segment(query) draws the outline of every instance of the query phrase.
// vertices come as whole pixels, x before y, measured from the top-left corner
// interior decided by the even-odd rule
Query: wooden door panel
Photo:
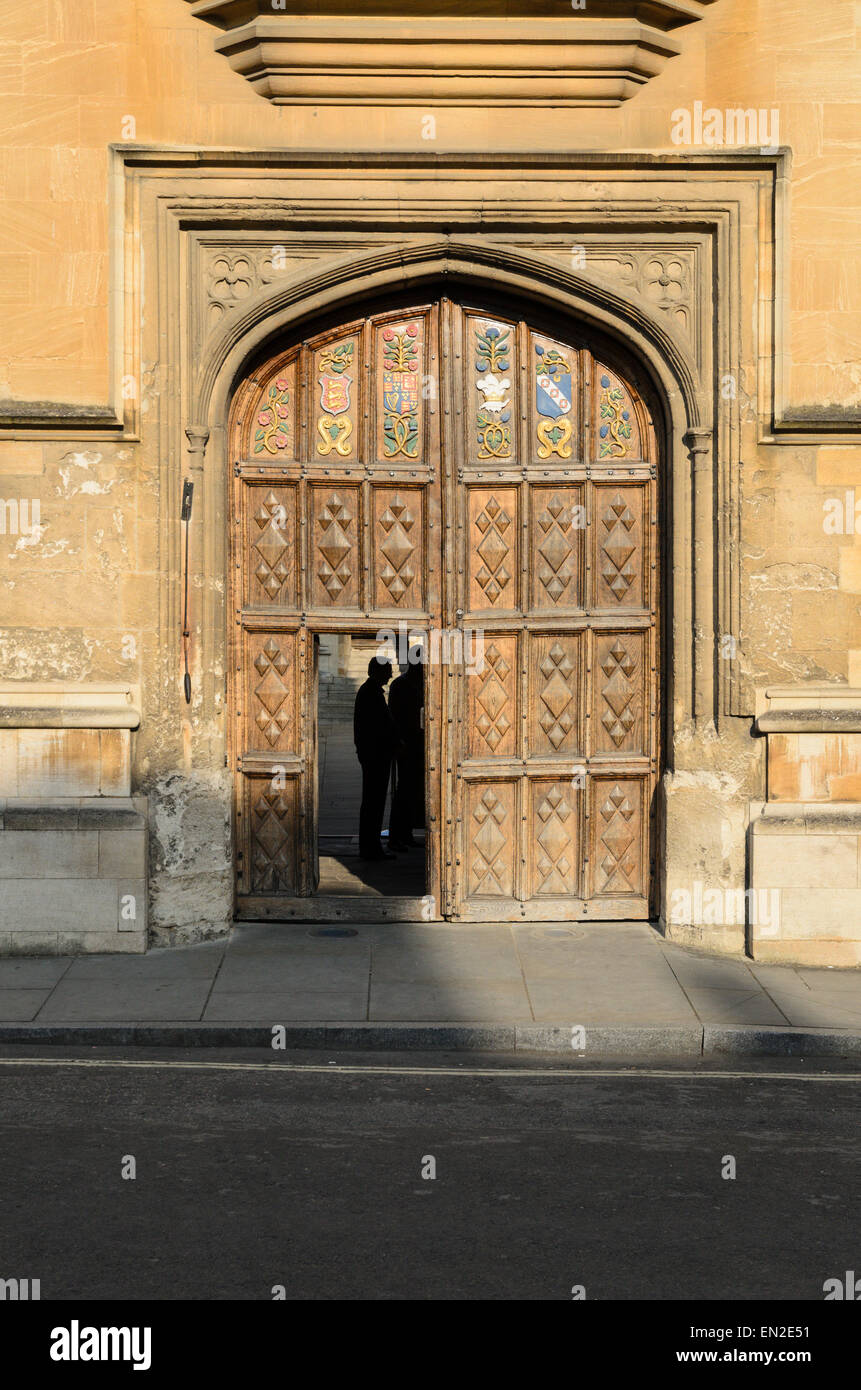
[[[469,758],[510,758],[518,756],[520,739],[519,676],[518,641],[516,636],[485,633],[482,670],[470,672],[467,678],[468,703],[467,724],[469,735],[466,751]]]
[[[468,601],[466,605],[471,613],[516,611],[520,606],[519,591],[520,568],[519,535],[519,496],[517,488],[472,486],[468,490]]]
[[[581,369],[578,351],[569,346],[540,334],[530,333],[528,337],[531,348],[530,359],[530,453],[533,463],[563,467],[582,458],[583,440],[580,424],[581,410]]]
[[[595,443],[594,457],[597,462],[609,465],[620,459],[631,461],[646,457],[643,451],[646,432],[641,426],[642,410],[623,381],[608,368],[595,363],[593,370],[593,416],[594,424],[591,436]]]
[[[337,487],[328,484],[324,486],[313,485],[307,490],[311,525],[310,588],[311,606],[317,608],[358,608],[360,601],[361,556],[360,551],[361,523],[361,492],[358,486],[341,485]]]
[[[427,452],[427,412],[425,408],[425,388],[430,378],[427,368],[427,320],[423,315],[378,323],[375,327],[371,360],[375,368],[374,455],[379,464],[410,464],[424,460]]]
[[[244,667],[246,674],[244,750],[249,753],[258,752],[273,756],[282,753],[298,753],[301,749],[300,704],[297,682],[299,666],[297,633],[246,631]]]
[[[591,717],[592,754],[614,756],[646,754],[650,751],[646,717],[650,709],[648,686],[652,676],[646,656],[648,632],[623,631],[595,632],[592,658],[593,698]]]
[[[584,665],[582,655],[584,632],[553,632],[529,636],[529,694],[527,728],[527,756],[531,759],[572,757],[581,753],[585,742],[583,687]]]
[[[293,895],[298,891],[301,858],[300,811],[301,782],[299,776],[286,776],[277,772],[272,775],[262,774],[250,775],[243,777],[240,831],[241,859],[240,891],[250,896]]]
[[[531,583],[531,605],[533,610],[569,611],[582,608],[584,588],[584,540],[586,533],[585,489],[583,484],[574,486],[531,486],[531,511],[532,521],[530,558],[534,561],[529,570]]]
[[[590,873],[587,888],[590,897],[643,898],[646,894],[647,861],[644,829],[646,820],[647,778],[608,777],[603,775],[590,778]]]
[[[380,610],[393,607],[403,610],[422,611],[426,608],[426,570],[424,489],[419,487],[376,486],[372,490],[373,533],[370,558],[373,571],[373,607]]]
[[[516,325],[506,320],[466,313],[463,324],[463,357],[465,373],[466,438],[463,442],[463,462],[469,466],[506,466],[516,462],[518,455],[518,415],[519,350]]]
[[[236,460],[252,460],[257,464],[272,462],[279,465],[298,456],[297,369],[297,348],[278,356],[261,372],[253,374],[240,388],[234,401],[232,436],[233,455]]]
[[[360,424],[364,407],[359,334],[350,334],[326,343],[313,351],[313,370],[308,386],[311,393],[307,416],[308,424],[315,423],[311,433],[313,441],[313,458],[334,464],[361,456]]]
[[[243,490],[243,532],[249,557],[245,570],[245,586],[244,601],[246,605],[262,604],[295,607],[298,601],[297,532],[297,486],[249,482]]]
[[[514,898],[520,839],[517,811],[518,787],[514,780],[470,781],[466,791],[466,847],[467,893],[470,898],[481,899]]]
[[[529,783],[529,810],[526,829],[529,880],[528,893],[529,898],[549,898],[574,899],[581,896],[580,803],[582,793],[572,779],[532,778]]]
[[[647,573],[648,556],[644,549],[644,534],[647,530],[646,517],[647,483],[622,487],[613,484],[595,486],[593,496],[593,541],[595,548],[592,570],[594,579],[591,607],[616,611],[640,609],[647,605],[649,577]]]

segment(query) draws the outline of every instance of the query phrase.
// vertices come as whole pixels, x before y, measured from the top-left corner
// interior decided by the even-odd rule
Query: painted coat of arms
[[[319,379],[320,387],[320,401],[322,409],[328,413],[335,416],[342,414],[349,410],[351,402],[351,396],[352,378],[345,376],[331,376],[327,374],[322,374]]]
[[[322,353],[319,362],[320,403],[324,414],[316,421],[321,440],[317,446],[317,453],[325,457],[335,449],[339,455],[346,457],[353,451],[350,439],[353,428],[352,422],[347,413],[350,409],[353,379],[345,374],[353,362],[355,345],[351,340],[326,350]]]
[[[384,406],[386,411],[399,416],[405,416],[418,409],[419,399],[419,382],[416,376],[406,371],[384,371]]]
[[[399,329],[387,327],[383,331],[383,429],[385,457],[392,458],[401,455],[410,458],[418,457],[420,388],[419,367],[419,326],[415,323]]]
[[[539,458],[546,459],[554,453],[563,458],[570,458],[572,450],[569,442],[572,432],[572,426],[568,416],[572,408],[573,396],[572,376],[570,362],[555,349],[548,349],[536,343],[536,406],[539,414],[545,418],[538,422]]]
[[[547,350],[540,345],[536,345],[536,350],[539,360],[537,364],[537,408],[541,415],[554,419],[568,414],[571,408],[573,392],[570,365],[555,349]]]

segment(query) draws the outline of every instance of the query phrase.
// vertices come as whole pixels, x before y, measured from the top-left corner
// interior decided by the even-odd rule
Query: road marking
[[[339,1063],[303,1064],[282,1063],[274,1060],[268,1063],[158,1060],[30,1058],[0,1058],[0,1066],[13,1067],[29,1066],[42,1067],[157,1069],[242,1071],[319,1075],[445,1077],[467,1077],[633,1079],[726,1080],[730,1079],[814,1081],[833,1082],[861,1081],[860,1073],[763,1072],[759,1071],[693,1071],[673,1069],[627,1069],[535,1068],[501,1067],[496,1068],[380,1066],[353,1066]]]

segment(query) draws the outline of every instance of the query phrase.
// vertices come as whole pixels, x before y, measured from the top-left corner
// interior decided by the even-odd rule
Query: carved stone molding
[[[632,248],[630,233],[615,233],[599,240],[588,239],[582,247],[582,259],[577,265],[578,273],[635,293],[646,303],[655,306],[676,332],[694,348],[698,364],[702,366],[702,326],[694,300],[694,285],[701,248],[690,246],[669,247],[653,236],[647,244]],[[225,322],[227,318],[270,285],[277,285],[306,265],[332,255],[342,255],[364,244],[347,237],[327,246],[318,239],[307,240],[285,231],[281,239],[274,237],[263,247],[247,237],[199,248],[201,292],[198,297],[197,327],[201,340]],[[559,260],[572,260],[571,246],[547,248]]]
[[[277,104],[439,106],[617,106],[632,96],[682,50],[676,31],[702,17],[714,0],[595,0],[566,12],[558,0],[464,0],[459,6],[444,0],[367,0],[361,5],[342,0],[286,0],[277,6],[268,0],[187,0],[196,15],[221,30],[214,46],[260,95]]]

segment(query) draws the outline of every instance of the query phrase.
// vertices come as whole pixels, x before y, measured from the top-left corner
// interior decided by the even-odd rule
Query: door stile
[[[460,848],[459,821],[459,741],[458,734],[459,704],[456,668],[450,660],[446,660],[441,633],[451,633],[454,624],[458,590],[457,570],[459,565],[462,518],[456,505],[456,474],[458,467],[459,422],[462,406],[458,384],[461,353],[455,334],[455,310],[451,300],[443,298],[440,304],[440,330],[441,368],[439,385],[440,405],[440,486],[442,509],[442,547],[441,598],[439,614],[440,637],[437,683],[441,696],[441,818],[439,838],[442,883],[441,912],[445,918],[456,918],[458,910],[458,876]]]
[[[428,318],[427,373],[433,388],[426,398],[429,472],[426,487],[425,527],[426,585],[425,607],[428,614],[427,635],[429,640],[434,629],[441,627],[442,589],[444,578],[444,526],[445,510],[442,497],[443,477],[441,437],[443,413],[442,382],[442,306],[434,304]],[[433,905],[427,915],[438,920],[445,912],[444,896],[446,879],[443,869],[445,859],[443,790],[444,786],[444,700],[438,671],[427,662],[424,671],[424,701],[426,778],[425,811],[426,829],[425,840],[426,892]]]

